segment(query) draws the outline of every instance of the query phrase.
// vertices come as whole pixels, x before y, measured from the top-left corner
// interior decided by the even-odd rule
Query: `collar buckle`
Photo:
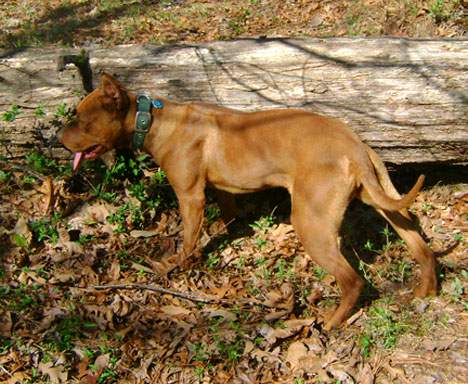
[[[133,145],[134,149],[142,149],[146,135],[151,125],[152,119],[151,108],[152,110],[152,99],[147,93],[137,94],[137,111],[135,119],[135,130],[133,138]]]

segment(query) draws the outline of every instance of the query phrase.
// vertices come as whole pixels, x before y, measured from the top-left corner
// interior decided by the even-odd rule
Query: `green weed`
[[[117,233],[126,233],[129,227],[136,228],[142,228],[144,221],[144,217],[141,208],[137,206],[130,201],[119,207],[117,211],[111,214],[107,219],[110,224],[116,224],[117,227],[116,230]]]
[[[221,259],[220,258],[217,253],[213,252],[210,252],[206,260],[206,263],[209,270],[214,270],[219,264]]]
[[[11,172],[7,172],[7,171],[0,170],[0,183],[2,184],[6,184],[11,178]]]
[[[192,361],[206,363],[210,360],[211,356],[211,353],[209,353],[207,348],[204,344],[200,343],[196,343],[189,346],[189,349],[192,354],[191,362]]]
[[[205,208],[205,216],[208,223],[209,224],[211,224],[221,217],[221,211],[219,208],[219,207],[214,206],[210,206]]]
[[[17,117],[21,112],[21,110],[19,106],[17,105],[12,105],[12,106],[10,109],[10,110],[4,112],[2,116],[2,120],[6,122],[11,122],[15,121]]]
[[[294,271],[294,267],[292,263],[288,263],[287,261],[283,259],[279,259],[274,265],[275,277],[277,279],[281,282],[287,280],[287,281],[291,281],[294,277],[295,276]]]
[[[38,242],[49,241],[54,244],[58,242],[59,236],[57,226],[61,218],[59,214],[55,213],[48,218],[30,221],[29,226],[35,238]]]
[[[253,229],[258,231],[264,234],[268,231],[268,229],[272,227],[274,223],[275,219],[273,215],[271,213],[270,215],[261,217],[259,220],[256,221],[255,220],[253,224],[249,224],[249,226]]]
[[[361,348],[361,354],[366,357],[370,355],[371,348],[374,346],[380,346],[386,349],[392,349],[396,344],[398,337],[410,328],[410,325],[401,318],[399,318],[390,310],[384,306],[380,305],[375,305],[370,308],[368,312],[369,318],[359,339],[359,344]]]
[[[11,311],[20,313],[32,309],[37,308],[41,303],[44,298],[44,296],[41,290],[41,287],[37,285],[31,286],[22,286],[16,287],[4,286],[0,286],[0,306],[6,308]]]
[[[435,0],[429,7],[429,15],[433,18],[436,23],[439,23],[450,19],[455,13],[460,4],[460,0]]]
[[[34,114],[36,118],[41,118],[45,116],[46,116],[45,108],[44,105],[41,104],[37,106],[34,111]]]
[[[11,237],[12,242],[17,246],[19,247],[27,250],[29,247],[29,242],[23,235],[19,234],[13,234]]]
[[[80,234],[79,238],[77,241],[80,245],[84,245],[93,241],[96,239],[94,235],[88,234],[85,235],[81,234]]]
[[[59,163],[54,159],[48,157],[42,153],[37,151],[32,151],[25,156],[27,164],[32,170],[41,174],[47,175],[51,174],[60,175],[71,175],[71,166],[68,164],[64,165]]]
[[[321,266],[315,265],[313,271],[313,275],[320,281],[321,281],[328,275],[327,271],[320,267]]]
[[[401,260],[397,263],[391,263],[385,273],[385,277],[390,279],[391,281],[399,283],[404,283],[408,281],[412,274],[412,270],[413,266],[412,264],[405,260]]]

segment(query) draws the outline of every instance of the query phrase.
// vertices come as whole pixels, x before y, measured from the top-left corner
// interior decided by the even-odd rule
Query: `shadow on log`
[[[253,39],[180,46],[142,46],[134,45],[89,49],[87,58],[80,49],[27,49],[17,53],[0,54],[0,113],[10,110],[13,105],[19,105],[20,112],[13,122],[2,121],[0,154],[10,158],[20,158],[32,148],[47,146],[54,157],[68,158],[69,154],[54,143],[55,126],[42,123],[38,139],[39,118],[35,114],[36,107],[42,106],[50,120],[60,104],[73,105],[92,88],[92,76],[103,70],[113,73],[132,91],[142,90],[183,101],[201,100],[244,110],[284,107],[304,108],[345,120],[387,161],[397,164],[433,162],[442,163],[466,163],[468,159],[468,101],[467,84],[468,40],[424,40],[385,38],[341,38],[315,39]],[[61,70],[57,71],[57,59]]]

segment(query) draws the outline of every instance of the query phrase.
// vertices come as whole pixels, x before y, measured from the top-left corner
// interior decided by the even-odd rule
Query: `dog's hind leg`
[[[410,253],[419,264],[421,269],[421,275],[420,284],[415,290],[415,295],[420,297],[422,296],[435,295],[437,290],[436,267],[436,260],[432,251],[418,232],[416,226],[406,210],[400,212],[392,211],[385,211],[378,209],[377,211],[388,221],[408,246]]]
[[[436,268],[436,260],[433,253],[421,236],[407,209],[403,209],[399,211],[386,211],[379,208],[372,200],[369,194],[363,188],[359,197],[365,203],[374,207],[392,226],[399,235],[406,243],[412,256],[419,263],[421,270],[421,284],[415,291],[415,296],[426,296],[436,294],[437,289]],[[374,166],[375,171],[381,185],[387,195],[395,199],[402,198],[392,183],[384,164],[378,155],[369,146],[367,150],[370,158]]]
[[[326,170],[322,172],[316,172],[305,180],[296,181],[292,190],[292,204],[291,221],[306,251],[313,260],[335,277],[341,292],[341,303],[330,319],[326,322],[324,329],[328,330],[341,324],[349,315],[357,301],[363,286],[363,281],[341,253],[339,249],[338,238],[338,231],[353,188],[352,184],[344,185],[342,175],[336,173],[332,170]]]

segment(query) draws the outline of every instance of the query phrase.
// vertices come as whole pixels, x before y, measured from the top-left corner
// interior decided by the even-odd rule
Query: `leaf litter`
[[[132,198],[128,182],[115,201],[104,201],[87,192],[72,192],[69,177],[46,178],[47,188],[17,189],[21,176],[18,172],[14,179],[1,186],[3,204],[9,200],[10,209],[2,211],[1,234],[4,247],[2,251],[0,297],[0,379],[9,383],[48,380],[53,383],[72,382],[104,383],[119,382],[153,383],[224,382],[244,383],[299,382],[351,383],[410,382],[422,375],[427,382],[464,381],[466,377],[466,284],[468,279],[465,248],[467,204],[466,185],[436,185],[422,192],[412,207],[435,251],[440,253],[441,294],[434,299],[402,300],[415,272],[402,244],[388,234],[377,220],[369,231],[344,232],[341,241],[345,248],[359,249],[363,260],[373,259],[373,268],[366,271],[369,284],[379,291],[382,298],[364,302],[345,327],[328,333],[322,331],[323,321],[337,303],[339,293],[333,278],[310,261],[294,234],[282,196],[279,202],[250,196],[244,205],[259,204],[259,213],[253,218],[245,217],[232,225],[233,238],[223,230],[220,217],[204,226],[209,241],[200,260],[187,269],[177,269],[169,276],[159,275],[153,264],[162,257],[175,252],[181,244],[181,225],[176,206],[157,208],[144,225],[133,228],[127,217],[122,217],[126,224],[124,231],[108,219]],[[362,206],[350,208],[349,226],[362,229]],[[150,185],[153,172],[146,172],[142,179]],[[82,201],[70,210],[65,200]],[[366,254],[365,238],[375,245]],[[388,290],[384,283],[390,280],[398,288]],[[38,227],[30,226],[33,219],[44,224]],[[384,239],[375,234],[380,225]],[[217,204],[210,200],[209,208]],[[382,273],[392,270],[382,279]]]

